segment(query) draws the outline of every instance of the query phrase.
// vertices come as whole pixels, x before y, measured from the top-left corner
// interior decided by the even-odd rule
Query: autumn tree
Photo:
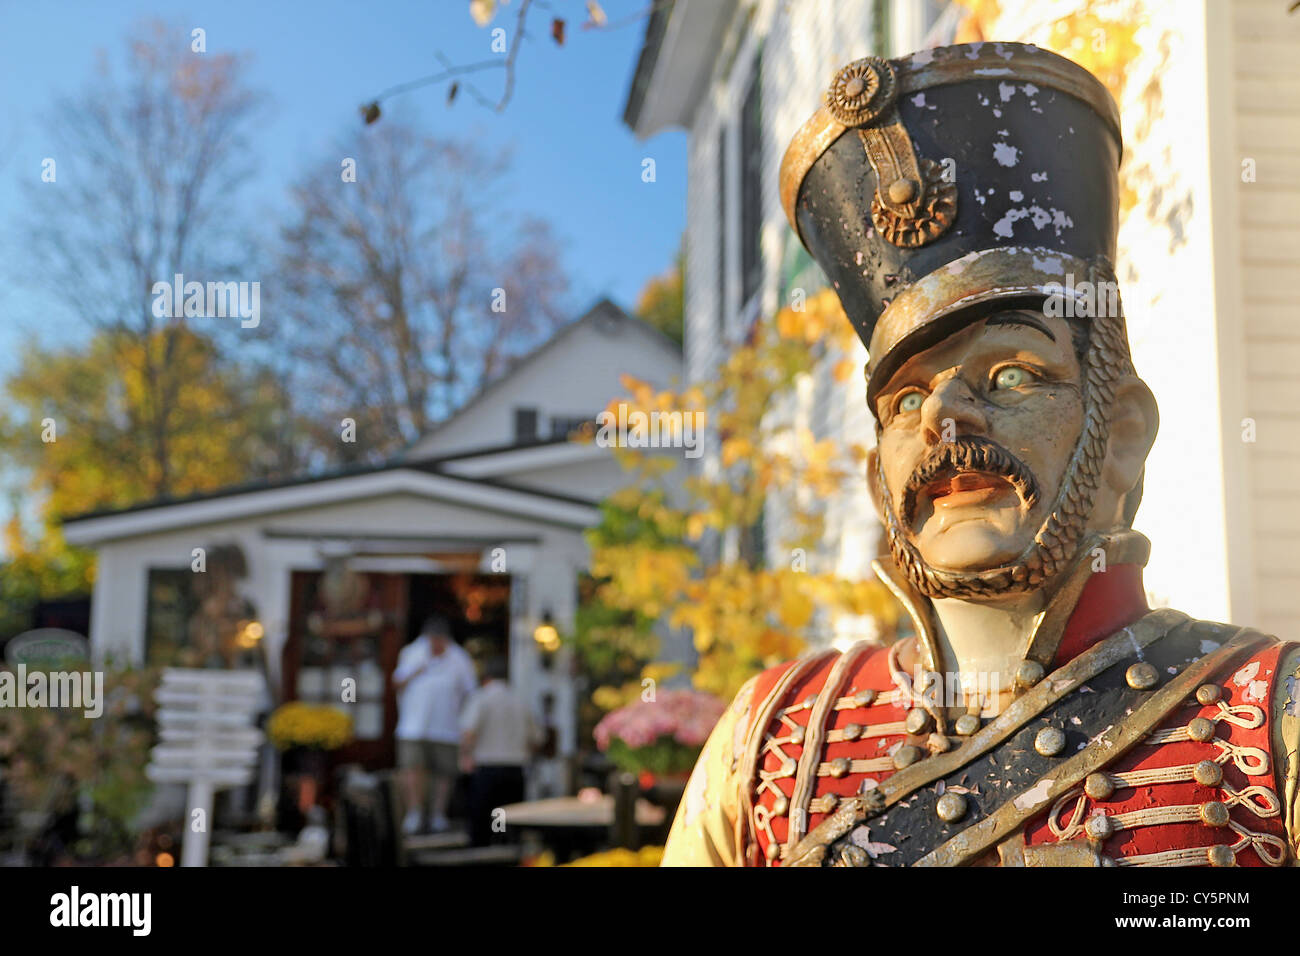
[[[871,616],[888,635],[897,619],[897,607],[882,585],[874,581],[846,579],[815,566],[814,552],[823,532],[822,502],[862,479],[863,448],[816,438],[772,411],[800,379],[828,365],[839,380],[852,373],[853,362],[835,356],[846,353],[851,329],[831,290],[810,297],[802,309],[788,308],[757,323],[747,343],[730,353],[713,381],[692,388],[657,392],[645,383],[626,379],[630,394],[609,404],[612,413],[624,402],[630,410],[699,416],[707,425],[706,440],[716,442],[718,468],[681,473],[685,459],[626,446],[615,451],[631,473],[632,484],[606,499],[601,524],[589,533],[592,575],[599,581],[591,602],[624,615],[621,631],[607,632],[634,645],[650,620],[690,629],[700,661],[692,679],[698,688],[729,697],[754,672],[795,655],[813,638],[824,638],[837,615]],[[772,496],[780,497],[789,509],[783,539],[761,547],[745,546]],[[617,687],[597,691],[605,707],[618,703]],[[639,680],[621,688],[624,696],[641,691]],[[720,546],[699,548],[708,536]]]
[[[642,289],[636,303],[635,316],[661,332],[680,346],[684,338],[685,247],[683,243],[675,254],[672,266],[664,273],[651,279]]]
[[[179,464],[196,443],[206,443],[211,470],[206,487],[216,486],[231,451],[210,433],[229,412],[218,408],[213,420],[198,422],[183,417],[187,390],[197,387],[180,352],[194,343],[191,321],[216,344],[246,346],[240,357],[247,365],[252,344],[235,319],[188,320],[155,308],[154,284],[182,273],[189,281],[258,280],[251,267],[250,237],[239,214],[239,189],[252,169],[249,140],[260,98],[243,85],[238,57],[194,50],[189,31],[154,23],[139,29],[128,42],[123,66],[104,58],[82,92],[60,102],[52,115],[52,150],[44,181],[32,184],[26,271],[95,334],[105,362],[121,368],[133,391],[119,402],[79,409],[79,436],[129,433],[129,439],[92,465],[81,480],[90,483],[124,466],[144,480],[131,486],[133,497],[112,499],[115,505],[180,493],[196,479]],[[122,462],[127,454],[145,459],[136,465]]]
[[[512,359],[529,351],[568,317],[562,303],[567,284],[557,257],[557,244],[546,224],[523,216],[500,201],[505,162],[468,144],[434,139],[407,125],[389,123],[358,130],[305,173],[293,191],[294,217],[283,233],[276,307],[283,320],[279,341],[290,358],[295,392],[311,403],[301,410],[319,424],[318,443],[333,445],[341,457],[380,460],[397,452],[447,416],[480,386],[504,373]],[[356,443],[339,444],[337,428],[344,417],[356,421]]]

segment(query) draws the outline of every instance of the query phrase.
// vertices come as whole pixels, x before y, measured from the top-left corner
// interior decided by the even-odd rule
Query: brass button
[[[967,801],[964,795],[948,792],[939,798],[936,807],[936,811],[940,819],[950,823],[955,822],[963,818],[967,811]]]
[[[832,812],[839,802],[839,798],[835,793],[823,794],[821,798],[825,807],[824,812],[828,813]]]
[[[773,816],[784,816],[787,812],[789,808],[789,803],[788,798],[783,795],[778,795],[774,800],[771,812]]]
[[[1219,801],[1212,801],[1201,805],[1200,814],[1204,823],[1212,827],[1222,827],[1227,825],[1229,821],[1229,813],[1226,803]]]
[[[970,736],[976,733],[980,728],[980,720],[978,716],[971,714],[965,714],[958,718],[955,724],[955,730],[958,735],[963,736]]]
[[[1208,706],[1220,700],[1223,692],[1221,686],[1214,684],[1205,684],[1197,689],[1195,696],[1198,703]]]
[[[1230,847],[1225,845],[1215,845],[1207,849],[1207,855],[1210,865],[1216,867],[1230,867],[1235,866],[1235,855]]]
[[[1159,676],[1155,667],[1147,662],[1140,662],[1132,665],[1127,669],[1125,677],[1128,684],[1131,688],[1138,690],[1147,690],[1155,687],[1159,680]]]
[[[905,720],[905,727],[908,733],[914,735],[919,735],[933,729],[933,720],[930,714],[922,708],[917,707],[909,711]]]
[[[930,753],[935,754],[944,753],[951,749],[952,744],[948,737],[941,733],[935,732],[929,735],[926,746]]]
[[[1196,717],[1189,722],[1186,729],[1191,741],[1204,742],[1213,738],[1215,734],[1215,725],[1213,721],[1203,717]]]
[[[1111,817],[1104,814],[1099,814],[1090,818],[1085,825],[1085,831],[1090,838],[1101,840],[1110,837],[1115,831],[1115,824]]]
[[[1115,788],[1113,782],[1107,773],[1096,772],[1088,775],[1085,780],[1084,787],[1086,795],[1095,800],[1107,800],[1114,794]]]
[[[1195,765],[1193,772],[1194,779],[1199,783],[1206,786],[1217,787],[1223,782],[1223,771],[1221,766],[1212,760],[1202,760]]]
[[[840,858],[842,865],[850,867],[865,867],[870,865],[870,856],[862,847],[849,843],[840,849]]]
[[[893,756],[893,760],[894,766],[898,769],[903,769],[915,763],[921,759],[922,755],[920,748],[913,745],[904,745],[897,750]]]
[[[917,191],[917,183],[904,177],[891,182],[888,188],[889,199],[896,204],[908,203],[915,198]]]
[[[1036,661],[1024,660],[1018,667],[1015,673],[1014,682],[1016,689],[1023,690],[1029,689],[1041,681],[1045,675],[1044,666]]]
[[[843,777],[850,769],[850,759],[842,756],[831,761],[829,771],[831,776],[836,778]]]
[[[865,707],[870,705],[876,700],[877,692],[872,689],[864,689],[857,692],[853,698],[854,703],[859,707]]]
[[[1041,755],[1050,757],[1059,755],[1065,748],[1066,740],[1064,732],[1055,727],[1044,727],[1037,733],[1034,744],[1035,750]]]
[[[857,739],[861,736],[863,728],[860,724],[852,723],[845,726],[842,730],[843,739],[847,741],[852,741]]]

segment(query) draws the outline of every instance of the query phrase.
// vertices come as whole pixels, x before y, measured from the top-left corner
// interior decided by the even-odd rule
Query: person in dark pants
[[[524,770],[532,750],[538,743],[537,727],[530,709],[506,680],[507,668],[504,659],[494,657],[485,667],[483,684],[468,702],[462,715],[461,770],[470,775],[468,798],[471,842],[475,847],[493,843],[493,835],[505,833],[506,821],[499,808],[524,800],[525,784]]]

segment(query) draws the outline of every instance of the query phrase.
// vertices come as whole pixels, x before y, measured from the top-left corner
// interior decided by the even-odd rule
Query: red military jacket
[[[1087,576],[1041,685],[1025,696],[1046,692],[1067,665],[1084,661],[1111,636],[1176,630],[1190,662],[1154,676],[1166,685],[1160,718],[1138,727],[1143,710],[1129,705],[1054,758],[1013,749],[962,765],[971,743],[948,723],[940,734],[918,704],[917,686],[901,663],[915,647],[860,644],[846,650],[818,652],[764,671],[742,688],[714,730],[689,781],[666,847],[664,865],[968,865],[1295,866],[1300,835],[1297,769],[1300,738],[1300,645],[1220,625],[1193,622],[1173,611],[1148,611],[1138,563]],[[895,773],[926,774],[927,760],[952,771],[901,796],[882,814],[871,802],[888,791]],[[1081,705],[1058,721],[1067,738],[1092,718],[1086,707],[1096,679],[1081,681],[1064,696]],[[955,803],[980,805],[980,819],[945,824],[939,817]],[[1046,726],[1033,743],[1049,751],[1061,742]],[[1036,759],[1049,769],[1025,778],[1022,770]],[[1057,769],[1077,762],[1076,780]]]

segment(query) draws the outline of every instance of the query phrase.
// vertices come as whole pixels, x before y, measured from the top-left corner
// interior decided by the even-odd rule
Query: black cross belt
[[[1221,645],[1234,629],[1204,622],[1193,622],[1175,612],[1159,611],[1115,635],[1049,677],[958,750],[923,762],[885,780],[879,791],[850,800],[799,844],[787,865],[865,865],[904,866],[936,862],[935,848],[948,847],[944,860],[955,858],[958,834],[991,832],[1003,826],[1011,801],[1021,804],[1024,794],[1046,778],[1084,752],[1089,742],[1106,735],[1109,744],[1114,728],[1132,725],[1135,708],[1143,707],[1148,729],[1187,695],[1182,691],[1167,701],[1160,691],[1174,671],[1184,676],[1173,680],[1178,685],[1206,669],[1188,666],[1206,659],[1202,642]],[[1126,676],[1130,667],[1141,660],[1153,666],[1159,679],[1154,688],[1132,688]],[[1040,733],[1051,728],[1063,734],[1064,746],[1053,756],[1044,755],[1036,745]],[[939,801],[945,793],[950,803],[959,793],[965,807],[959,818],[945,820],[939,813]],[[1096,651],[1096,669],[1085,681],[1067,680],[1088,664],[1087,654]],[[1053,681],[1060,684],[1059,697],[1044,704],[1032,696],[1051,697]],[[1114,759],[1122,750],[1100,754],[1093,748],[1099,764]],[[1043,801],[1037,801],[1032,812],[1043,810]],[[1146,629],[1142,639],[1132,637]],[[1027,713],[1015,713],[1017,704]]]

